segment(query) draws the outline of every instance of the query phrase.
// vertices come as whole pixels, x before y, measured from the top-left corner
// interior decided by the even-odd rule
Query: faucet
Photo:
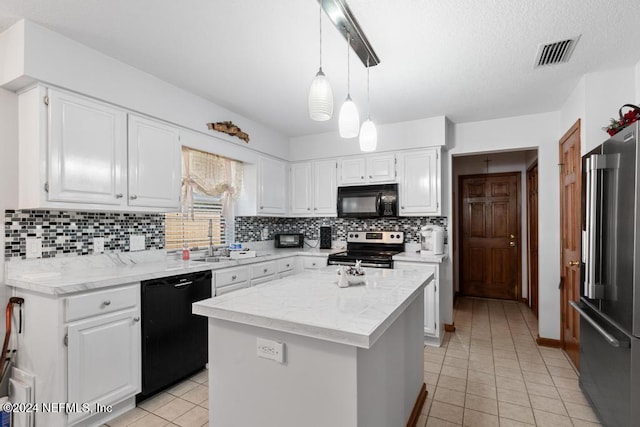
[[[208,231],[209,245],[207,253],[208,255],[206,256],[212,257],[214,252],[213,245],[213,230],[212,219],[208,219]]]

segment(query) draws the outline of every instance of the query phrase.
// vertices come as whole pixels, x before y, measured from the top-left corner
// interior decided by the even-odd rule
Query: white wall
[[[558,285],[560,275],[559,256],[560,250],[559,237],[559,200],[558,163],[558,142],[562,132],[560,126],[562,115],[558,112],[547,113],[460,124],[454,125],[453,144],[447,155],[452,156],[538,148],[539,185],[539,245],[541,249],[539,256],[539,333],[542,338],[560,339],[560,301]],[[449,203],[449,224],[452,224],[452,199],[442,203]],[[452,187],[453,175],[442,179],[449,179]]]
[[[10,295],[8,288],[4,283],[4,259],[5,235],[4,231],[5,209],[16,209],[18,199],[17,186],[18,171],[17,167],[18,159],[18,103],[17,96],[13,93],[0,88],[0,228],[0,247],[2,251],[0,258],[0,307],[5,307]],[[4,336],[5,325],[4,318],[0,323],[0,336]]]
[[[251,140],[248,146],[252,149],[284,159],[288,159],[289,139],[269,127],[232,112],[200,97],[181,89],[68,38],[29,21],[20,21],[0,36],[0,61],[8,72],[0,72],[0,85],[15,90],[23,86],[28,77],[32,81],[41,81],[106,101],[123,107],[201,132],[214,134],[205,127],[207,122],[231,120],[250,135]],[[246,146],[244,142],[236,138],[215,132],[217,137],[231,144]]]
[[[377,152],[445,145],[446,137],[446,126],[447,120],[445,115],[431,118],[389,124],[377,125],[378,135],[378,141]],[[361,154],[358,138],[348,139],[341,138],[337,130],[337,115],[333,119],[336,123],[336,131],[333,132],[290,138],[289,160],[295,161]]]
[[[457,219],[457,212],[459,208],[457,204],[459,192],[458,187],[458,178],[462,175],[487,174],[510,172],[520,172],[520,189],[521,207],[520,212],[521,224],[520,239],[518,243],[520,249],[521,263],[521,298],[528,298],[527,263],[527,215],[526,172],[528,165],[528,159],[532,157],[537,158],[536,150],[491,154],[453,157],[452,177],[453,181],[452,201],[453,211],[450,216],[456,219],[454,223],[455,227],[455,236],[461,236],[460,223]],[[454,292],[459,290],[458,268],[453,271],[454,279]],[[455,265],[459,265],[459,248],[456,248],[453,257]],[[488,166],[485,160],[489,160]]]
[[[568,131],[578,119],[581,119],[581,129],[580,131],[581,147],[584,148],[584,143],[586,136],[586,129],[585,125],[586,121],[586,77],[583,75],[569,97],[565,102],[560,112],[561,116],[561,120],[560,129],[564,132]]]

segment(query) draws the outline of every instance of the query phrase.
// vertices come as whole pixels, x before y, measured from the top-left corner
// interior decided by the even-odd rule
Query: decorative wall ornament
[[[207,123],[207,127],[211,130],[222,132],[232,136],[236,136],[237,137],[248,143],[250,139],[249,135],[243,131],[231,121],[222,121],[224,122]]]

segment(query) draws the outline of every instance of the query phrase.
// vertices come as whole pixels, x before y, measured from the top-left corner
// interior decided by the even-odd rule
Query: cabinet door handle
[[[111,303],[111,301],[109,300],[105,300],[104,302],[103,300],[103,305],[105,306],[109,306]]]
[[[307,208],[308,211],[312,209],[308,208]]]
[[[140,321],[140,317],[138,316],[134,317],[133,320],[134,322],[138,322]]]
[[[401,206],[401,209],[405,209],[405,206]]]
[[[314,262],[313,261],[312,266],[316,266],[316,263]]]
[[[130,199],[133,200],[137,199],[137,195],[132,195],[131,194]]]
[[[289,266],[290,268],[290,264],[286,264],[287,269]]]
[[[260,206],[261,211],[263,209],[265,208],[262,206]]]
[[[122,198],[123,198],[123,194],[121,193],[117,193],[119,194],[115,194],[115,198],[119,199]]]
[[[267,273],[268,271],[268,270],[266,267],[264,270],[263,268],[263,273]]]
[[[317,211],[317,208],[314,208],[314,211]]]
[[[369,175],[369,179],[372,179],[372,175]]]
[[[232,276],[232,280],[234,280],[238,277],[235,275],[234,275]]]
[[[361,179],[364,179],[364,176],[361,176]]]

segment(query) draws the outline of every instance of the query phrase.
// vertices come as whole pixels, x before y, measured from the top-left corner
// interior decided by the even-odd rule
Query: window
[[[233,202],[242,187],[242,162],[186,147],[182,147],[182,212],[166,214],[165,219],[165,250],[172,250],[181,249],[185,243],[192,249],[198,249],[207,248],[210,243],[214,245],[226,245],[233,237],[234,221]]]
[[[195,200],[193,207],[193,214],[185,215],[180,212],[165,214],[165,248],[167,251],[181,249],[185,243],[193,250],[208,248],[210,243],[209,235],[211,234],[211,243],[214,245],[226,245],[226,222],[222,214],[222,201],[213,199],[207,201],[201,200]]]

